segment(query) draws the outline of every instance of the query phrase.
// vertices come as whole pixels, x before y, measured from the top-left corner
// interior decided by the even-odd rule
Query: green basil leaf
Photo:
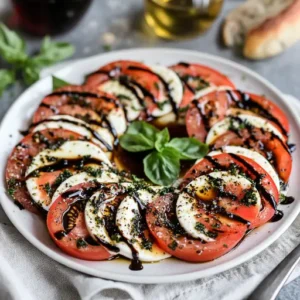
[[[168,143],[170,139],[170,137],[169,132],[167,128],[164,128],[164,129],[156,134],[155,148],[160,152],[163,149],[164,145]]]
[[[5,60],[10,63],[15,64],[21,64],[27,59],[27,55],[25,52],[25,42],[18,34],[13,31],[9,29],[2,23],[0,23],[0,56]]]
[[[34,57],[33,57],[32,61],[34,65],[41,67],[50,65],[62,60],[66,59],[74,54],[75,50],[74,46],[68,43],[64,42],[52,42],[50,38],[51,37],[46,36],[43,41],[41,46],[40,53]]]
[[[144,166],[144,172],[149,179],[154,183],[160,185],[169,185],[178,178],[180,170],[180,165],[179,158],[177,152],[170,148],[165,148],[160,152],[154,151],[144,158],[143,162]]]
[[[0,69],[0,96],[1,96],[3,92],[6,88],[9,85],[15,82],[15,72],[13,71],[8,70],[4,69]]]
[[[208,145],[197,140],[198,139],[192,138],[174,138],[166,145],[175,149],[181,154],[181,159],[189,160],[198,159],[203,157],[207,154],[208,150]]]
[[[23,77],[26,84],[29,85],[30,85],[37,81],[39,78],[40,69],[37,67],[33,66],[29,64],[30,65],[25,66],[25,67],[22,72]]]
[[[144,136],[148,139],[150,140],[154,143],[156,139],[156,135],[159,131],[158,129],[151,125],[143,121],[135,121],[131,123],[127,130],[126,134],[140,134]]]
[[[154,148],[154,143],[143,135],[141,134],[127,134],[127,133],[120,137],[120,144],[122,148],[130,152],[140,152],[150,150]]]
[[[52,77],[52,89],[55,90],[62,87],[69,85],[71,84],[57,77],[53,76]]]

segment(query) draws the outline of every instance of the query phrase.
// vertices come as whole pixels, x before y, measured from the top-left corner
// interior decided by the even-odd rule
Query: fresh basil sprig
[[[71,83],[65,81],[55,76],[52,76],[52,89],[53,91],[59,88],[61,88],[68,85],[71,85]]]
[[[175,138],[170,141],[170,135],[168,129],[166,128],[160,131],[152,125],[142,121],[136,121],[131,123],[126,132],[120,139],[120,144],[122,148],[130,152],[139,152],[152,151],[143,159],[144,173],[153,183],[161,185],[169,185],[178,178],[180,170],[180,160],[195,160],[204,157],[208,151],[208,145],[205,144],[193,138]]]
[[[39,79],[40,70],[45,67],[72,56],[75,50],[74,46],[68,43],[51,41],[50,37],[44,37],[40,50],[35,56],[29,56],[26,52],[26,43],[17,33],[9,29],[2,23],[0,23],[0,57],[13,66],[11,70],[3,69],[0,70],[0,95],[9,85],[14,83],[18,78],[22,79],[28,86]]]

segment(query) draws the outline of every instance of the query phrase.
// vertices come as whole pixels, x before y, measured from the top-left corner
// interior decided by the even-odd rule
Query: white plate
[[[134,272],[128,269],[128,261],[120,261],[90,262],[70,257],[59,250],[49,237],[45,223],[41,218],[24,210],[20,210],[7,195],[5,191],[4,176],[6,161],[11,151],[21,138],[19,130],[26,129],[32,115],[43,97],[51,91],[51,77],[46,77],[35,84],[23,93],[12,106],[3,120],[0,130],[1,151],[0,164],[0,172],[2,187],[0,193],[1,205],[12,222],[25,238],[44,253],[55,260],[73,269],[95,276],[110,279],[138,283],[158,283],[184,281],[212,275],[226,270],[243,263],[262,251],[272,243],[289,227],[300,211],[300,201],[295,201],[292,205],[279,207],[284,211],[285,217],[279,222],[266,224],[251,234],[235,249],[226,255],[214,261],[200,264],[183,262],[172,258],[159,263],[145,264],[142,271]],[[183,50],[163,49],[135,49],[108,53],[81,60],[58,71],[55,75],[67,81],[79,84],[83,82],[84,75],[93,71],[98,67],[114,60],[123,59],[133,59],[153,64],[157,63],[169,65],[182,61],[200,63],[210,66],[219,70],[230,77],[237,87],[256,93],[265,95],[270,98],[284,110],[290,120],[291,132],[291,142],[300,142],[300,126],[295,115],[289,108],[281,94],[274,86],[257,74],[235,63],[203,53]],[[300,171],[300,157],[294,155],[294,166],[290,182],[289,194],[298,198]]]

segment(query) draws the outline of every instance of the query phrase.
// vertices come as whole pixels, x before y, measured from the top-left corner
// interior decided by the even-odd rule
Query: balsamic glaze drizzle
[[[57,119],[53,120],[45,119],[41,121],[33,124],[29,127],[31,128],[43,123],[49,122],[57,122],[61,121],[63,122],[72,124],[83,127],[86,129],[98,140],[106,147],[108,151],[113,151],[113,149],[102,137],[98,132],[94,130],[90,127],[83,124],[82,123],[67,119]]]
[[[283,205],[287,205],[291,204],[295,201],[294,197],[290,196],[285,196],[285,199],[279,203]]]
[[[227,90],[226,92],[230,99],[231,100],[236,103],[237,107],[242,109],[249,110],[258,109],[261,115],[273,122],[281,129],[282,133],[286,136],[288,136],[288,133],[282,125],[280,121],[271,114],[268,110],[263,107],[258,103],[256,101],[252,100],[249,94],[239,90],[235,91],[240,94],[241,98],[241,100],[236,96],[232,90]]]

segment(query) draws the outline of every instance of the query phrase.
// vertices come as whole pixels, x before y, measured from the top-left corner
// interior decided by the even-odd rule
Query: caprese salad
[[[268,222],[279,220],[283,215],[277,205],[293,203],[292,197],[286,196],[292,165],[292,153],[296,146],[288,143],[289,123],[285,113],[274,103],[265,97],[237,89],[231,80],[216,70],[199,64],[181,62],[174,66],[150,65],[134,61],[113,61],[88,75],[83,85],[63,85],[44,98],[35,112],[30,126],[22,140],[16,145],[8,159],[6,170],[7,191],[19,207],[46,216],[47,228],[52,239],[61,250],[74,257],[87,260],[109,260],[122,256],[131,260],[130,270],[142,270],[142,262],[156,262],[172,256],[185,261],[202,262],[214,260],[230,251],[240,243],[248,232]]]

